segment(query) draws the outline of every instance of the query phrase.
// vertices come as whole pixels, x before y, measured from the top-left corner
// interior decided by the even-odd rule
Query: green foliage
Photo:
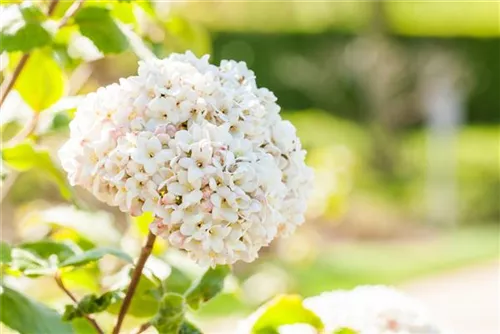
[[[43,259],[48,259],[53,256],[57,257],[58,262],[62,262],[75,255],[80,249],[76,245],[72,245],[68,243],[64,243],[56,242],[49,240],[43,240],[35,242],[24,243],[16,247],[28,251]]]
[[[302,297],[295,295],[282,295],[275,298],[260,308],[257,312],[258,316],[255,321],[252,327],[252,332],[258,334],[277,333],[278,326],[300,323],[308,324],[316,328],[321,330],[323,326],[321,319],[311,311],[305,308],[302,304]]]
[[[51,37],[48,31],[42,26],[45,16],[37,6],[33,4],[24,4],[20,6],[14,6],[2,9],[5,15],[4,22],[2,22],[2,29],[0,33],[0,53],[6,51],[8,52],[19,51],[27,52],[39,47],[47,45],[51,42]]]
[[[187,275],[177,268],[171,265],[171,271],[168,277],[163,283],[164,286],[167,291],[182,294],[188,290],[191,285],[191,279]]]
[[[46,260],[40,258],[34,254],[27,250],[19,249],[14,248],[11,253],[12,257],[11,265],[10,266],[12,270],[18,271],[29,277],[36,277],[46,275],[51,275],[55,273],[54,265],[52,265]]]
[[[199,308],[201,304],[208,301],[214,297],[221,292],[224,286],[224,280],[231,270],[229,266],[225,265],[220,265],[213,268],[208,269],[200,279],[192,285],[186,293],[186,299],[189,306],[195,310]]]
[[[37,150],[31,142],[25,142],[15,146],[3,148],[1,152],[2,160],[11,168],[21,171],[26,171],[30,169],[35,168],[39,171],[43,172],[52,178],[58,186],[61,194],[64,198],[69,199],[72,197],[72,191],[67,182],[65,176],[55,165],[50,156],[48,151],[42,150]]]
[[[60,66],[53,58],[51,53],[47,50],[38,50],[31,53],[29,58],[14,87],[19,93],[27,104],[36,112],[40,112],[49,107],[59,100],[63,95],[65,91],[65,76]]]
[[[191,323],[187,321],[184,321],[181,326],[179,330],[178,334],[202,334],[202,331],[195,326]]]
[[[211,40],[207,31],[201,26],[196,24],[181,16],[173,15],[165,22],[165,26],[169,34],[173,37],[173,41],[171,41],[172,47],[175,51],[181,51],[189,49],[199,56],[211,53]]]
[[[9,263],[11,262],[12,258],[11,253],[12,249],[11,249],[10,245],[3,241],[0,241],[0,264]]]
[[[358,334],[358,332],[354,330],[347,328],[342,328],[340,329],[335,331],[334,334]]]
[[[159,287],[153,280],[149,279],[146,275],[142,275],[135,292],[134,297],[131,302],[128,314],[138,318],[146,318],[154,316],[158,312],[159,304],[159,300],[156,296],[156,292]],[[111,305],[107,312],[114,314],[118,314],[120,308],[122,304],[121,300]],[[125,291],[126,286],[122,287]]]
[[[2,323],[21,334],[46,333],[53,333],[64,334],[73,332],[71,325],[63,322],[59,314],[54,310],[6,286],[2,286],[0,296],[0,319]]]
[[[156,316],[152,319],[151,324],[157,329],[159,333],[166,334],[177,334],[183,324],[184,317],[186,310],[186,302],[185,298],[181,295],[174,293],[168,293],[163,296],[160,305],[159,310]]]
[[[103,7],[89,6],[80,10],[75,17],[75,22],[78,24],[81,34],[91,39],[98,49],[105,54],[114,53],[119,53],[125,51],[129,45],[126,37],[122,32],[114,20],[109,9]]]
[[[77,305],[66,305],[64,313],[62,319],[66,321],[70,321],[84,316],[105,311],[110,305],[114,303],[121,298],[121,293],[114,291],[110,291],[105,293],[100,296],[94,295],[96,294],[87,295],[80,300]]]
[[[76,266],[80,266],[85,265],[91,262],[97,261],[106,255],[113,255],[127,262],[132,263],[133,261],[129,255],[122,251],[118,249],[106,247],[96,248],[87,251],[80,254],[77,254],[67,259],[61,263],[61,267]]]
[[[41,241],[22,244],[12,249],[11,254],[12,260],[10,264],[11,268],[21,272],[26,276],[31,277],[35,277],[47,275],[54,275],[58,268],[61,262],[75,255],[75,253],[80,250],[76,245],[72,246],[68,244],[54,242],[49,240],[43,240]]]

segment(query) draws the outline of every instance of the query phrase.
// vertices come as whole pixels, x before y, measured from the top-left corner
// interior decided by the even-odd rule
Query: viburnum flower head
[[[70,138],[60,150],[59,156],[72,184],[82,186],[90,191],[100,200],[134,216],[152,211],[156,219],[151,226],[153,233],[167,238],[171,245],[185,251],[200,264],[222,264],[255,260],[260,248],[269,244],[275,237],[291,233],[304,219],[307,197],[311,186],[312,172],[304,163],[305,153],[291,123],[281,119],[275,95],[267,89],[257,87],[254,73],[242,62],[223,60],[219,66],[209,64],[207,56],[199,58],[188,52],[184,54],[174,54],[163,60],[155,59],[139,62],[138,75],[126,78],[88,95],[78,108],[70,127]]]
[[[348,329],[358,334],[445,334],[443,330],[437,327],[421,304],[416,300],[394,289],[384,286],[361,286],[349,291],[342,290],[322,293],[321,295],[308,298],[304,300],[304,306],[319,316],[325,325],[326,333],[336,333],[342,329]]]

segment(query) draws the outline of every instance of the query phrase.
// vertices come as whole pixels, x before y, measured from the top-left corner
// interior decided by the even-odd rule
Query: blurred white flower
[[[324,323],[326,332],[333,333],[341,329],[346,328],[361,334],[445,334],[431,319],[423,306],[419,302],[396,290],[385,286],[361,286],[349,291],[341,291],[325,292],[318,296],[305,299],[304,306],[318,315]]]
[[[277,236],[291,233],[304,219],[305,206],[312,181],[312,171],[304,163],[305,153],[291,123],[281,120],[275,96],[266,88],[257,88],[254,75],[243,62],[223,61],[219,67],[208,63],[208,55],[199,59],[189,52],[185,54],[173,54],[165,59],[140,62],[137,76],[121,79],[120,83],[101,88],[94,93],[89,94],[79,107],[72,122],[70,140],[60,149],[60,158],[72,184],[83,186],[94,194],[98,199],[133,215],[152,212],[157,218],[151,226],[153,232],[168,239],[173,246],[185,251],[200,264],[212,265],[255,260],[260,248],[267,245]]]
[[[278,333],[281,334],[318,334],[318,331],[312,326],[307,324],[297,323],[298,324],[284,325],[279,327],[278,329]]]

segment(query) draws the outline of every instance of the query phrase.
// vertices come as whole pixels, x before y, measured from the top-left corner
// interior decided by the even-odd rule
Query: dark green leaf
[[[78,254],[67,259],[61,264],[61,267],[74,266],[81,266],[100,259],[105,255],[113,255],[127,262],[132,263],[133,261],[131,257],[127,254],[120,250],[113,248],[105,247],[100,248],[95,248],[80,254]]]
[[[34,146],[29,142],[25,142],[13,147],[7,147],[2,150],[2,159],[11,168],[21,171],[25,171],[34,168],[45,173],[55,181],[59,187],[61,194],[64,198],[69,199],[72,197],[72,191],[67,182],[65,177],[59,169],[55,165],[47,151],[35,150]]]
[[[152,319],[151,324],[157,329],[159,333],[166,334],[178,334],[181,327],[183,323],[186,310],[185,300],[183,296],[173,293],[167,293],[162,299],[157,315]]]
[[[166,291],[171,292],[182,294],[191,286],[191,281],[190,277],[185,274],[181,271],[175,267],[171,266],[171,270],[170,274],[164,282],[164,284]]]
[[[80,302],[76,305],[66,305],[65,310],[63,317],[63,320],[68,321],[85,316],[86,315],[103,312],[112,304],[119,300],[120,300],[120,293],[115,291],[109,291],[100,296],[93,294],[84,296]]]
[[[47,45],[51,42],[51,37],[49,33],[41,24],[45,19],[43,14],[38,7],[33,4],[24,4],[20,6],[10,6],[2,8],[2,12],[0,16],[2,20],[2,29],[0,32],[0,53],[6,51],[8,52],[19,51],[27,52],[35,48]]]
[[[154,296],[154,292],[158,290],[158,286],[151,280],[146,276],[142,275],[137,287],[129,309],[127,313],[135,317],[140,318],[148,318],[154,316],[158,312],[159,304],[159,300]],[[107,311],[113,314],[118,314],[120,308],[122,303],[123,302],[119,301],[111,306]],[[123,287],[124,289],[127,287]]]
[[[225,278],[231,271],[229,266],[226,265],[222,266],[217,266],[217,267],[208,269],[204,274],[198,281],[194,283],[186,293],[186,299],[189,306],[194,309],[198,309],[202,303],[207,302],[221,292],[224,286],[224,282]]]
[[[260,315],[256,320],[252,328],[252,333],[265,333],[276,332],[279,326],[298,323],[303,323],[308,324],[318,329],[323,329],[323,324],[320,318],[314,313],[303,306],[301,297],[294,295],[283,295],[275,298],[261,307],[256,313]]]
[[[60,66],[53,58],[53,54],[46,50],[37,50],[32,52],[23,70],[16,81],[14,88],[19,92],[25,102],[36,112],[41,112],[55,103],[64,95],[66,79]]]
[[[12,259],[11,254],[11,247],[6,243],[2,241],[0,241],[0,264],[2,264],[6,263],[6,264],[10,263]]]
[[[54,310],[44,305],[25,296],[20,293],[5,286],[2,286],[0,297],[0,319],[2,323],[14,330],[22,334],[47,333],[56,333],[58,334],[73,333],[71,326],[63,322],[59,314]]]
[[[97,48],[104,53],[119,53],[125,51],[128,47],[128,43],[127,39],[111,16],[109,9],[103,7],[89,6],[80,10],[75,17],[75,21],[78,25],[81,33],[93,41]]]
[[[181,326],[179,330],[178,334],[203,334],[202,331],[195,326],[191,323],[187,321],[184,321]]]

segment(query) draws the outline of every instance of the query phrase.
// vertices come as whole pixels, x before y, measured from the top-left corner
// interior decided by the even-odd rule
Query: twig
[[[60,275],[60,272],[57,272],[54,277],[57,284],[73,302],[77,305],[78,301],[76,297],[67,289],[63,283],[62,279]],[[84,316],[89,322],[97,331],[100,334],[104,334],[104,332],[97,323],[90,315],[84,314]]]
[[[0,88],[1,92],[0,101],[0,106],[2,106],[7,97],[9,93],[12,89],[19,76],[26,64],[30,56],[30,54],[29,53],[25,53],[21,58],[14,71],[10,78],[5,81],[5,87]]]
[[[59,0],[52,0],[50,4],[49,5],[48,11],[47,12],[47,16],[51,16],[54,12],[58,3],[59,3]]]
[[[83,4],[85,0],[77,0],[73,2],[73,3],[68,9],[59,23],[58,28],[59,29],[66,25],[69,19],[74,16],[79,9],[80,9]]]
[[[147,330],[150,326],[151,328],[151,323],[147,322],[143,324],[132,332],[132,334],[140,334]]]
[[[131,281],[120,309],[116,324],[113,330],[112,334],[119,334],[121,326],[131,302],[134,295],[136,289],[141,277],[142,271],[146,262],[152,251],[156,236],[150,231],[147,237],[146,243],[143,247],[140,255],[132,275]]]

